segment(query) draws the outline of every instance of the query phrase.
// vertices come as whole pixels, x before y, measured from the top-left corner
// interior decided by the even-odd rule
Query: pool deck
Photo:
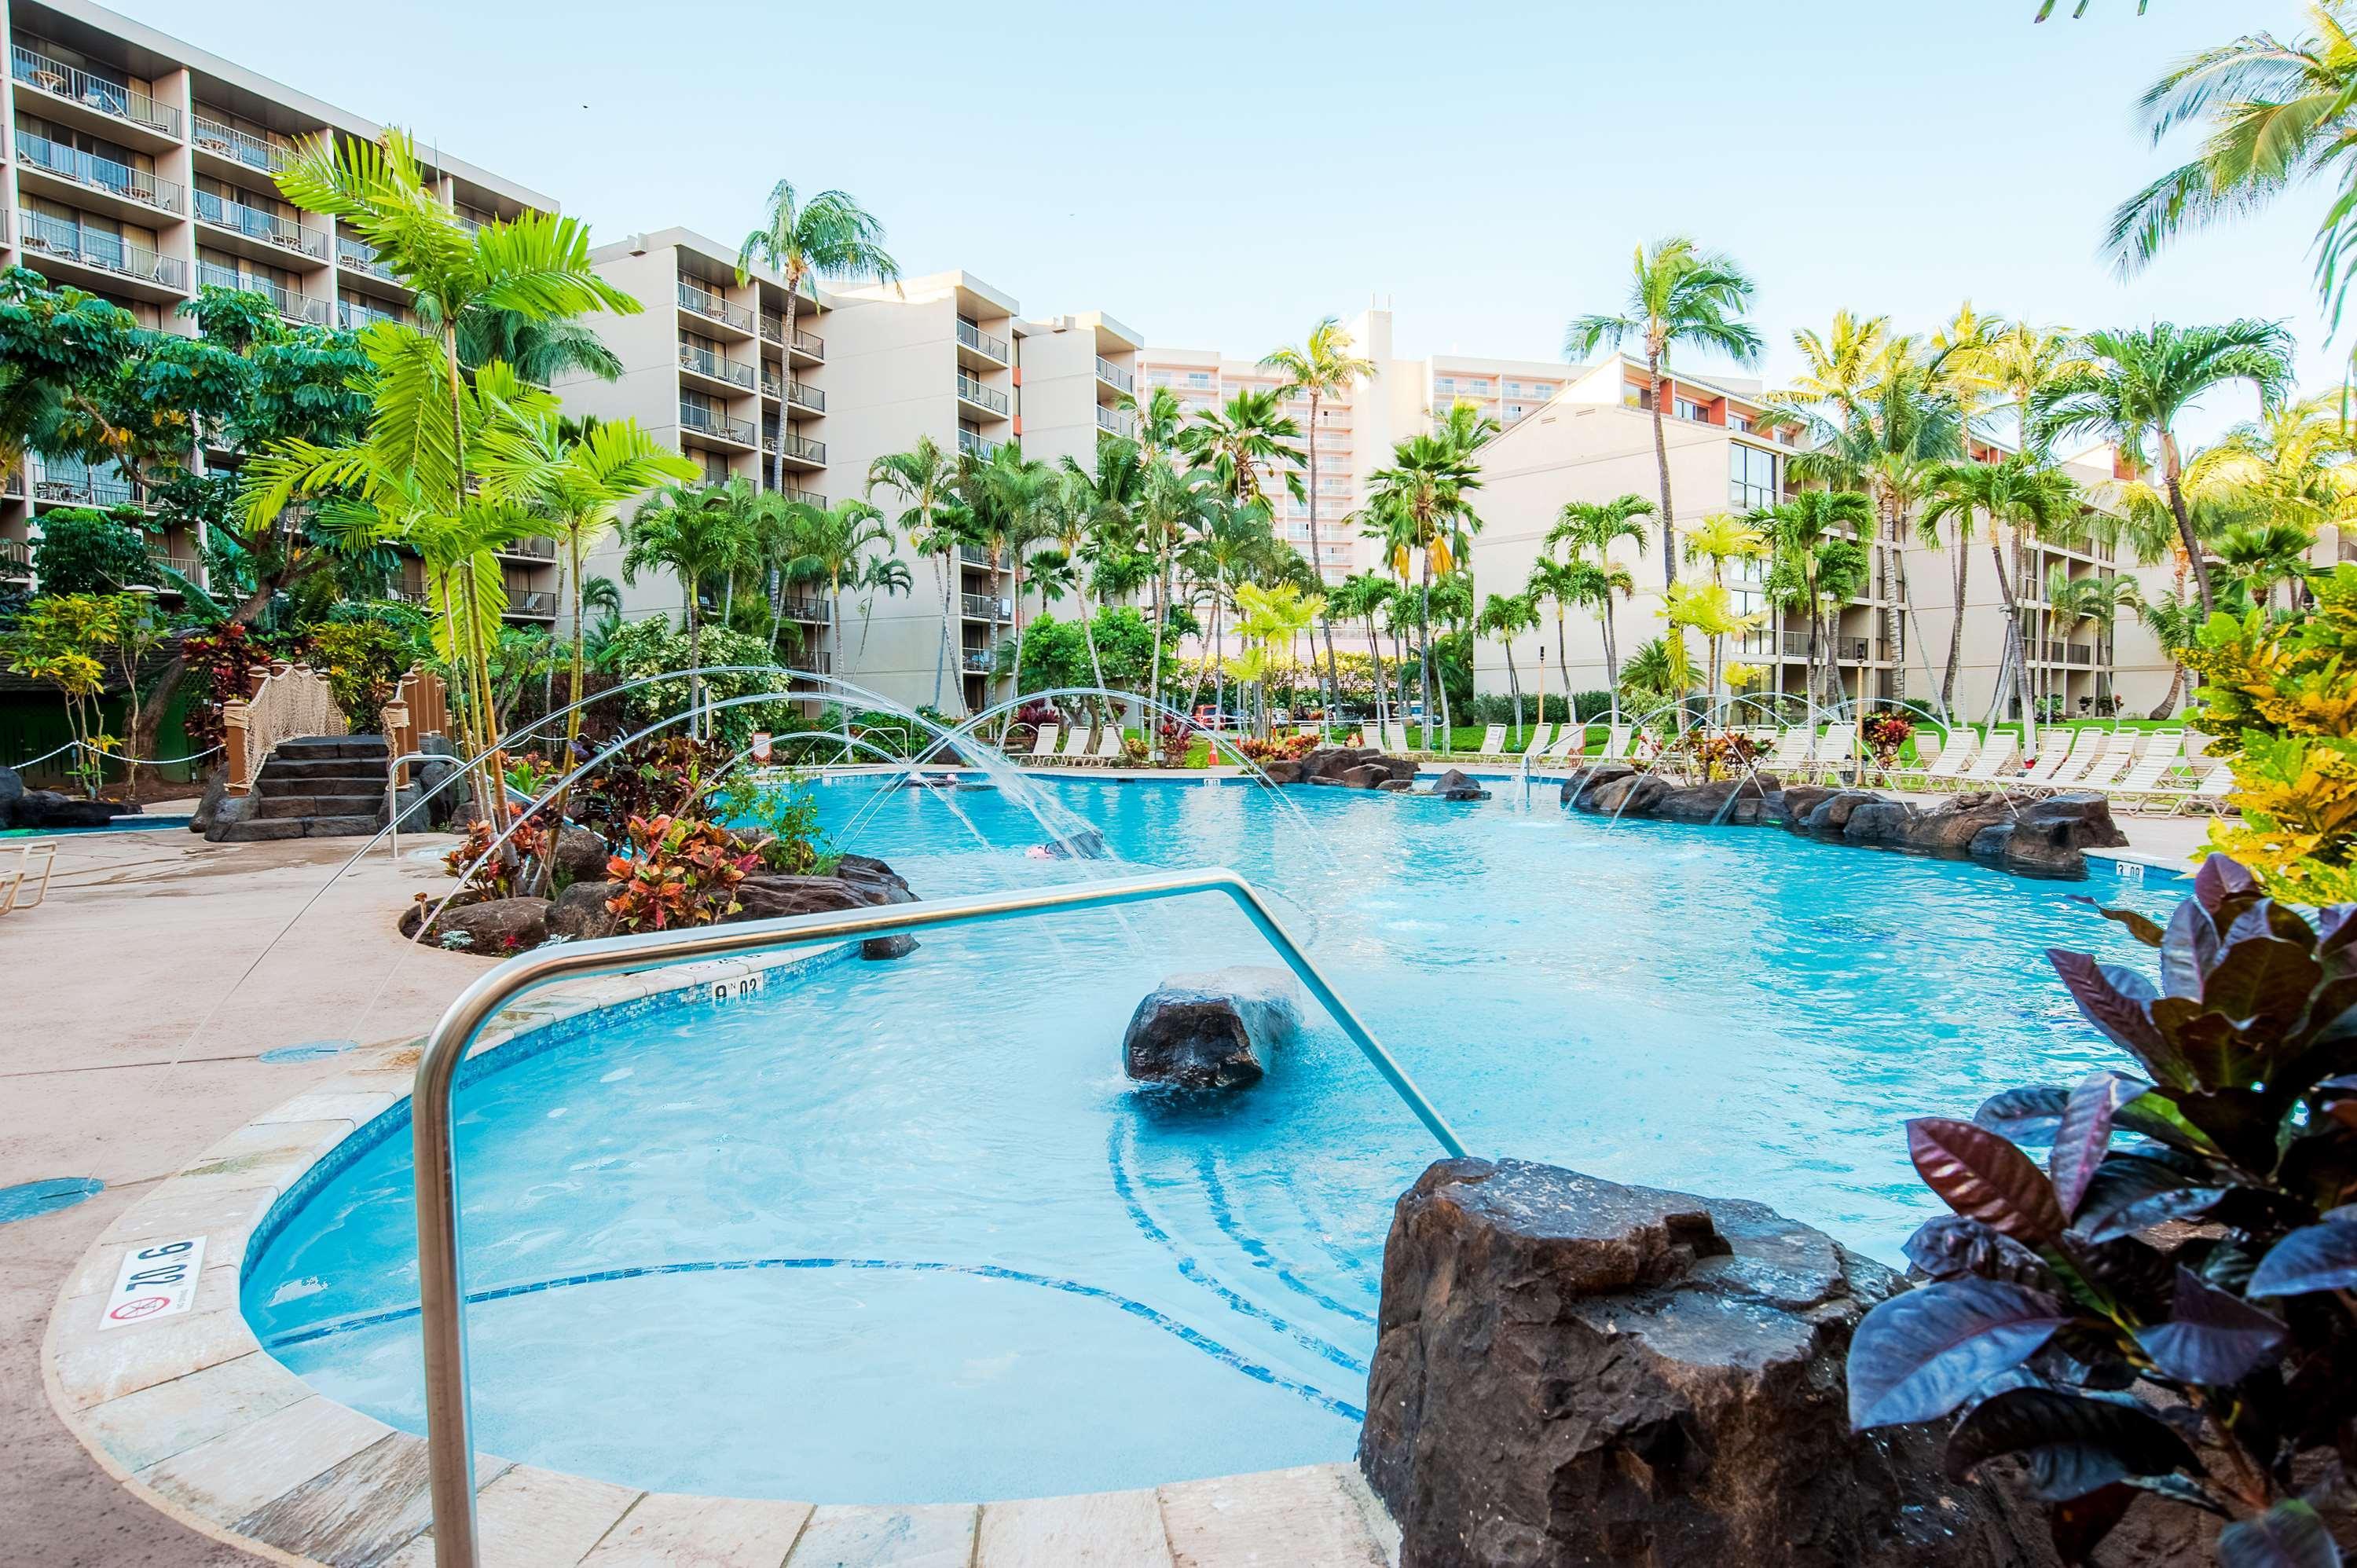
[[[205,1568],[255,1562],[427,1564],[421,1444],[313,1393],[259,1348],[236,1308],[236,1265],[247,1236],[278,1193],[353,1128],[407,1091],[407,1051],[482,961],[400,942],[388,916],[414,893],[449,886],[429,853],[448,838],[410,838],[399,863],[380,853],[335,880],[250,979],[238,975],[359,841],[220,845],[163,832],[66,837],[47,903],[0,921],[0,960],[9,976],[0,1187],[53,1177],[100,1177],[107,1188],[92,1199],[0,1229],[0,1509],[16,1559],[53,1568]],[[1324,1466],[1093,1497],[924,1509],[826,1508],[650,1494],[486,1457],[480,1498],[490,1564],[741,1563],[1212,1568],[1245,1563],[1372,1568],[1394,1558],[1395,1536],[1350,1466]],[[133,1242],[201,1230],[211,1239],[197,1301],[188,1314],[99,1334],[94,1308]],[[2203,819],[2122,817],[2131,845],[2104,855],[2126,864],[2182,870],[2208,830]],[[377,1043],[319,1060],[264,1062],[263,1051],[321,1039]]]

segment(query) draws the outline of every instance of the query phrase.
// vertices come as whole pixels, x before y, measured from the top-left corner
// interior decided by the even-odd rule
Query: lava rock
[[[1034,858],[1053,859],[1100,859],[1105,856],[1105,845],[1101,833],[1095,829],[1083,829],[1065,837],[1050,840],[1035,846],[1028,852]]]
[[[1437,798],[1450,801],[1478,801],[1491,800],[1491,794],[1461,770],[1452,768],[1446,770],[1433,784],[1431,793]]]
[[[139,813],[139,805],[100,800],[84,800],[45,789],[22,790],[8,806],[7,826],[32,830],[103,827],[119,815]]]
[[[2073,849],[2125,847],[2129,842],[2113,817],[2107,798],[2098,792],[2065,791],[2026,803],[2020,807],[2019,821],[2023,825]]]
[[[1243,964],[1210,972],[1169,975],[1140,1002],[1126,1028],[1123,1045],[1125,1072],[1135,1080],[1191,1090],[1233,1090],[1257,1082],[1266,1072],[1265,1058],[1297,1031],[1300,1015],[1299,988],[1287,970]]]
[[[1763,1206],[1618,1185],[1540,1164],[1459,1159],[1435,1164],[1397,1203],[1384,1257],[1379,1328],[1359,1462],[1402,1530],[1401,1563],[1468,1568],[1562,1568],[1621,1562],[1656,1568],[2029,1568],[2055,1562],[2042,1522],[2006,1492],[1943,1479],[1936,1430],[1910,1427],[1853,1436],[1846,1423],[1845,1362],[1849,1337],[1867,1309],[1901,1287],[1893,1273]]]
[[[1590,809],[1587,797],[1594,789],[1616,780],[1631,777],[1637,772],[1634,767],[1624,761],[1605,761],[1576,771],[1565,779],[1559,790],[1559,803],[1567,807],[1577,806]]]
[[[548,937],[552,900],[535,897],[508,897],[443,909],[425,940],[487,956],[500,956],[539,946]],[[414,903],[400,919],[401,935],[413,939],[431,901]],[[466,940],[455,943],[449,940],[450,933],[463,933]]]
[[[1387,778],[1377,785],[1376,789],[1383,792],[1403,793],[1413,792],[1414,787],[1412,780]]]
[[[1805,819],[1804,825],[1810,832],[1820,835],[1837,836],[1843,833],[1854,811],[1861,806],[1882,801],[1884,798],[1871,791],[1840,789],[1817,803]]]
[[[840,911],[915,901],[907,883],[885,863],[864,856],[845,856],[850,873],[825,876],[811,876],[763,874],[748,876],[737,886],[737,898],[741,907],[730,920],[763,919],[823,911]],[[916,950],[916,940],[905,933],[862,939],[861,956],[872,960],[898,959]]]
[[[2002,823],[2010,824],[2014,811],[1995,795],[1967,794],[1916,814],[1907,824],[1900,844],[1903,847],[1927,854],[1954,857],[1966,854],[1975,838],[1986,828]]]
[[[1749,824],[1758,822],[1770,792],[1761,780],[1747,778],[1717,780],[1683,788],[1671,787],[1652,807],[1651,814],[1663,820],[1704,823],[1717,822]]]
[[[1667,779],[1649,773],[1633,773],[1600,783],[1582,799],[1581,808],[1604,815],[1640,817],[1649,815],[1656,804],[1671,791]]]
[[[1846,841],[1854,844],[1891,845],[1903,840],[1908,823],[1913,813],[1911,808],[1902,801],[1878,799],[1856,805],[1851,811],[1843,834]]]
[[[1279,785],[1289,785],[1301,782],[1303,778],[1303,761],[1298,758],[1275,758],[1260,765],[1263,772],[1270,783]]]
[[[554,867],[556,875],[571,881],[596,881],[608,876],[610,850],[605,838],[592,830],[568,825],[560,831],[555,850]]]
[[[1373,789],[1392,779],[1393,776],[1388,768],[1378,761],[1357,765],[1347,769],[1340,777],[1340,781],[1351,788],[1362,789]]]
[[[574,881],[554,899],[546,919],[549,935],[576,940],[593,940],[614,935],[618,929],[615,916],[605,907],[623,886],[618,882],[599,880]]]
[[[13,826],[15,807],[27,792],[19,774],[15,768],[0,764],[0,828]]]

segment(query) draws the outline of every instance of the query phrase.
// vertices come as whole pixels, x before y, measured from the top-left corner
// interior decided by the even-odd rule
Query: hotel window
[[[1729,444],[1730,504],[1744,510],[1775,505],[1779,499],[1776,469],[1778,461],[1773,455],[1742,444]]]
[[[1681,420],[1696,423],[1706,423],[1704,406],[1685,397],[1679,396],[1674,399],[1674,413],[1675,417]]]
[[[1211,388],[1214,382],[1211,372],[1203,371],[1189,371],[1187,374],[1186,385],[1190,388]]]
[[[1738,431],[1749,432],[1754,428],[1749,416],[1730,412],[1728,418],[1729,428]]]
[[[1464,381],[1460,389],[1464,394],[1485,398],[1489,396],[1491,392],[1491,381],[1486,378],[1473,378]]]

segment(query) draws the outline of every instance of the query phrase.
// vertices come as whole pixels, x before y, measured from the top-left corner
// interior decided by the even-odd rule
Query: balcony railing
[[[171,554],[151,549],[147,553],[150,561],[159,567],[168,569],[185,578],[200,581],[202,562],[197,557]],[[167,591],[172,591],[169,584],[158,584]]]
[[[326,261],[328,251],[327,232],[300,224],[294,220],[199,189],[193,193],[194,214],[202,222],[318,260]]]
[[[957,322],[956,334],[958,342],[979,354],[1003,364],[1011,363],[1009,346],[1006,339],[983,331],[977,327],[962,319]]]
[[[337,305],[336,316],[337,325],[345,330],[359,331],[380,322],[400,323],[404,319],[399,313],[385,310],[347,300],[339,300]]]
[[[20,242],[29,260],[48,254],[124,276],[178,290],[186,288],[185,263],[113,235],[82,230],[77,224],[35,213],[21,214],[23,228]]]
[[[759,336],[764,341],[776,345],[783,344],[784,323],[782,317],[775,313],[762,312],[759,317]],[[796,328],[793,336],[793,347],[795,350],[822,360],[825,357],[823,338]]]
[[[77,102],[99,113],[178,139],[180,134],[180,111],[156,102],[147,93],[92,75],[21,45],[12,45],[12,76],[58,99]]]
[[[1000,443],[984,437],[976,433],[961,428],[957,437],[959,451],[986,461],[998,450]]]
[[[329,301],[305,295],[267,279],[241,274],[234,269],[201,261],[197,265],[197,281],[199,287],[214,287],[261,294],[268,297],[284,318],[293,323],[327,326],[330,317]]]
[[[30,545],[23,542],[0,540],[0,581],[31,581],[33,572]]]
[[[1133,436],[1135,430],[1135,419],[1127,413],[1100,404],[1096,406],[1096,421],[1101,430],[1124,437]],[[1327,488],[1321,485],[1321,491]]]
[[[557,544],[555,539],[541,536],[530,536],[511,541],[499,546],[499,553],[509,556],[539,561],[553,561],[557,555]]]
[[[544,590],[511,590],[508,596],[507,618],[552,621],[555,618],[556,597],[554,592]]]
[[[789,381],[785,390],[785,400],[790,403],[823,413],[826,408],[825,393],[823,390],[799,381]]]
[[[1006,393],[989,386],[961,370],[956,376],[956,392],[961,398],[1004,416],[1009,412],[1010,402]]]
[[[87,470],[80,473],[54,474],[45,471],[34,478],[33,493],[35,500],[105,508],[145,505],[144,488],[121,476]]]
[[[962,660],[963,668],[969,672],[989,674],[995,667],[995,661],[991,653],[987,650],[963,649]]]
[[[1126,393],[1135,392],[1135,382],[1131,372],[1123,370],[1100,355],[1095,361],[1097,378]]]
[[[399,282],[398,276],[391,266],[379,258],[374,247],[361,241],[338,236],[336,243],[337,263],[340,270],[362,273],[390,282]]]
[[[831,618],[826,602],[820,598],[809,596],[787,596],[780,601],[780,613],[788,618],[820,624],[827,624]]]
[[[676,285],[680,307],[749,334],[754,330],[754,315],[748,307],[735,304],[685,281],[682,281]]]
[[[683,342],[679,345],[679,362],[682,367],[705,376],[749,390],[756,384],[756,373],[752,366],[695,345]]]
[[[16,134],[16,154],[19,164],[71,182],[178,215],[185,210],[185,194],[180,185],[113,159],[84,152],[21,130]]]
[[[296,156],[293,145],[280,138],[255,134],[199,112],[194,118],[193,144],[199,148],[262,171],[274,173],[285,168]]]
[[[813,441],[788,432],[781,435],[773,431],[763,434],[761,444],[764,453],[776,453],[822,465],[826,462],[826,447],[824,442]]]
[[[732,419],[724,413],[683,403],[680,406],[680,421],[683,428],[707,435],[749,446],[754,442],[755,427],[750,421]]]
[[[962,610],[964,617],[988,621],[1011,619],[1011,607],[1007,601],[993,596],[962,593],[960,598]]]

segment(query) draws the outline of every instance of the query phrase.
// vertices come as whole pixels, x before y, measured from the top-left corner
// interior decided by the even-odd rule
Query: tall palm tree
[[[1647,372],[1660,489],[1660,524],[1666,584],[1675,582],[1674,520],[1664,424],[1664,376],[1674,349],[1685,343],[1723,354],[1740,367],[1756,363],[1764,347],[1759,333],[1741,318],[1754,291],[1753,282],[1729,256],[1699,249],[1691,239],[1677,235],[1636,250],[1631,286],[1620,316],[1590,315],[1575,318],[1566,328],[1564,356],[1576,363],[1603,346],[1618,351],[1630,338],[1640,342]]]
[[[1174,567],[1187,543],[1208,530],[1216,512],[1216,498],[1209,484],[1180,472],[1165,456],[1150,457],[1142,478],[1141,492],[1134,510],[1141,546],[1151,562],[1154,588],[1153,657],[1149,676],[1149,706],[1159,712],[1163,653],[1168,639]],[[1157,389],[1157,401],[1168,389]]]
[[[1513,639],[1538,628],[1540,621],[1535,599],[1531,594],[1491,594],[1484,600],[1476,621],[1476,630],[1500,643],[1505,656],[1514,714],[1515,743],[1520,744],[1523,726],[1519,676],[1512,651]]]
[[[1395,574],[1405,580],[1411,553],[1421,561],[1418,621],[1423,629],[1420,678],[1427,731],[1433,713],[1430,624],[1432,583],[1436,575],[1449,573],[1464,552],[1466,537],[1482,526],[1470,503],[1471,493],[1481,487],[1479,466],[1469,450],[1447,434],[1413,436],[1395,445],[1391,466],[1372,474],[1366,511],[1382,524]],[[1449,729],[1445,682],[1440,694],[1443,735]]]
[[[2141,608],[2143,598],[2134,576],[2126,575],[2072,578],[2066,568],[2058,564],[2050,569],[2046,597],[2065,643],[2080,626],[2093,623],[2107,643],[2121,615]],[[2099,678],[2098,700],[2109,697],[2108,682]],[[2099,670],[2107,660],[2096,660]]]
[[[1559,561],[1543,551],[1534,560],[1526,579],[1524,592],[1534,606],[1552,605],[1556,635],[1557,668],[1563,682],[1567,714],[1571,701],[1565,623],[1566,607],[1586,602],[1582,596],[1581,564],[1575,561]],[[1544,725],[1544,651],[1542,640],[1540,662],[1540,684],[1538,723]]]
[[[457,344],[461,365],[471,370],[496,360],[509,363],[524,380],[544,386],[567,374],[583,374],[609,382],[620,380],[624,368],[621,360],[587,324],[568,317],[533,317],[513,310],[476,307],[458,321]]]
[[[1831,689],[1838,692],[1838,669],[1827,618],[1853,592],[1847,556],[1835,548],[1871,530],[1876,513],[1869,497],[1856,490],[1810,489],[1799,492],[1789,500],[1746,513],[1743,522],[1772,538],[1775,565],[1771,572],[1771,596],[1803,611],[1808,627],[1804,690],[1814,703],[1821,670],[1830,676]]]
[[[1947,326],[1932,336],[1923,369],[1927,385],[1953,409],[1961,456],[1971,457],[1983,416],[2004,392],[1996,349],[2001,339],[2022,331],[1997,318],[1978,314],[1967,300]],[[1951,553],[1953,617],[1950,640],[1938,691],[1941,713],[1951,712],[1961,660],[1975,522],[1968,510],[1951,518],[1947,548]],[[1922,524],[1918,496],[1916,514],[1919,535],[1928,549],[1943,548],[1938,526]],[[1911,613],[1914,597],[1907,596]]]
[[[641,573],[653,568],[671,572],[683,585],[685,628],[689,638],[691,666],[701,670],[702,596],[708,584],[726,582],[746,567],[753,556],[755,491],[741,475],[722,485],[672,485],[639,510],[624,527],[623,582],[634,585]],[[704,703],[701,674],[691,676],[691,733],[704,733],[709,721]]]
[[[1996,463],[1961,463],[1943,468],[1932,484],[1922,517],[1922,527],[1935,529],[1944,521],[1967,529],[1975,514],[1990,520],[1989,543],[2008,621],[2006,660],[2024,718],[2026,736],[2034,739],[2035,703],[2027,658],[2028,634],[2017,585],[2022,582],[2023,546],[2026,537],[2072,538],[2084,527],[2078,486],[2061,470],[2040,467],[2033,456],[2018,455]]]
[[[1387,703],[1381,640],[1375,622],[1396,589],[1383,574],[1369,571],[1353,574],[1329,590],[1328,612],[1333,618],[1362,623],[1367,635],[1378,730],[1385,721]]]
[[[931,706],[939,712],[952,628],[958,624],[957,606],[952,597],[958,575],[954,564],[957,550],[965,542],[960,526],[964,515],[954,509],[945,510],[957,475],[956,463],[929,435],[922,435],[909,451],[880,456],[870,464],[865,490],[871,500],[878,489],[890,489],[909,504],[897,521],[898,531],[918,553],[931,561],[942,598],[942,616]],[[963,679],[959,685],[963,708]]]
[[[1565,563],[1566,600],[1589,607],[1598,621],[1606,667],[1609,722],[1617,725],[1620,717],[1619,699],[1622,676],[1612,600],[1616,595],[1624,601],[1633,598],[1635,582],[1628,570],[1607,560],[1594,562],[1579,559]],[[1566,709],[1574,707],[1566,670],[1565,673]]]
[[[2342,421],[2336,399],[2319,397],[2294,402],[2232,428],[2218,443],[2196,456],[2189,469],[2198,467],[2236,510],[2314,532],[2328,526],[2346,528],[2357,520],[2357,430]],[[2186,489],[2193,496],[2201,489],[2190,471]]]
[[[966,463],[961,469],[961,484],[990,554],[994,578],[1002,566],[1011,570],[1015,645],[1011,678],[1014,691],[1019,692],[1026,629],[1024,616],[1028,561],[1033,545],[1049,533],[1059,480],[1057,469],[1048,462],[1025,457],[1018,440],[1001,443],[986,459]],[[1000,739],[1012,721],[1012,712],[1001,718]],[[991,631],[995,649],[996,624],[995,606]]]
[[[2148,461],[2148,443],[2157,442],[2169,504],[2191,566],[2198,598],[2206,611],[2214,606],[2214,597],[2182,486],[2184,467],[2175,424],[2189,405],[2220,386],[2245,381],[2257,389],[2264,409],[2280,404],[2291,381],[2292,339],[2278,324],[2242,318],[2225,325],[2182,328],[2165,322],[2145,328],[2089,333],[2083,341],[2088,365],[2048,387],[2033,413],[2037,427],[2049,441],[2088,433],[2112,440],[2143,466]]]
[[[1646,530],[1637,520],[1655,513],[1652,500],[1630,492],[1609,502],[1573,501],[1565,503],[1543,541],[1543,553],[1551,557],[1559,548],[1568,563],[1591,564],[1609,579],[1617,571],[1620,580],[1631,582],[1624,599],[1633,594],[1633,583],[1625,571],[1613,567],[1609,556],[1614,543],[1624,539],[1632,542],[1641,555],[1647,548]],[[1597,612],[1608,666],[1608,700],[1612,703],[1612,722],[1618,723],[1617,630],[1612,615],[1610,582],[1601,586],[1592,575],[1577,578],[1576,602],[1586,604]],[[1566,666],[1566,700],[1569,696],[1568,671]]]
[[[2318,226],[2316,285],[2330,317],[2336,319],[2350,276],[2346,262],[2357,233],[2357,8],[2347,0],[2319,0],[2306,8],[2314,34],[2286,43],[2266,31],[2252,33],[2184,59],[2146,91],[2137,106],[2156,145],[2188,123],[2202,122],[2209,133],[2194,158],[2162,176],[2119,207],[2111,222],[2104,243],[2124,274],[2138,271],[2180,234],[2255,211],[2291,187],[2319,179],[2332,180],[2336,196]]]
[[[2222,573],[2258,607],[2272,608],[2276,585],[2302,576],[2317,538],[2313,532],[2295,522],[2279,521],[2240,524],[2228,529],[2216,540],[2215,557]]]
[[[2183,651],[2198,644],[2200,632],[2206,619],[2199,605],[2178,592],[2166,592],[2147,597],[2138,609],[2138,616],[2159,645],[2172,656],[2172,682],[2161,700],[2146,716],[2155,722],[2172,716],[2187,682]]]
[[[761,225],[746,234],[736,263],[738,284],[748,281],[750,266],[759,261],[779,274],[784,285],[781,357],[790,367],[798,305],[805,285],[812,280],[834,280],[872,275],[880,285],[898,283],[900,267],[886,249],[884,225],[845,192],[827,189],[802,202],[790,181],[780,177],[770,190]],[[770,454],[770,488],[782,493],[782,440]]]
[[[1770,554],[1771,545],[1763,531],[1729,513],[1711,513],[1684,534],[1683,546],[1686,563],[1706,564],[1709,585],[1723,597],[1727,595],[1726,571],[1728,562],[1755,562]],[[1714,701],[1718,693],[1723,659],[1724,632],[1713,632],[1710,638],[1706,691]]]
[[[1324,562],[1318,521],[1318,459],[1317,441],[1324,402],[1347,398],[1353,386],[1376,373],[1373,360],[1355,355],[1352,337],[1335,316],[1321,317],[1301,345],[1279,348],[1261,361],[1262,368],[1279,371],[1287,378],[1281,391],[1285,396],[1306,396],[1309,405],[1309,433],[1305,444],[1308,456],[1308,523],[1312,560],[1323,578]],[[1330,620],[1322,618],[1329,692],[1339,694],[1339,666],[1334,649]]]
[[[1287,494],[1298,501],[1305,495],[1300,471],[1307,455],[1293,444],[1302,437],[1297,423],[1283,412],[1283,398],[1275,391],[1241,391],[1222,407],[1202,410],[1176,435],[1177,449],[1211,474],[1222,491],[1235,502],[1266,504],[1266,479],[1276,476]]]
[[[1146,489],[1146,468],[1140,447],[1126,439],[1108,436],[1099,438],[1094,468],[1085,468],[1068,455],[1062,461],[1059,490],[1049,514],[1049,536],[1076,571],[1077,611],[1095,686],[1105,688],[1103,665],[1094,640],[1088,595],[1089,577],[1077,570],[1083,562],[1101,553],[1100,545],[1110,538],[1126,539],[1135,532],[1135,511]]]

